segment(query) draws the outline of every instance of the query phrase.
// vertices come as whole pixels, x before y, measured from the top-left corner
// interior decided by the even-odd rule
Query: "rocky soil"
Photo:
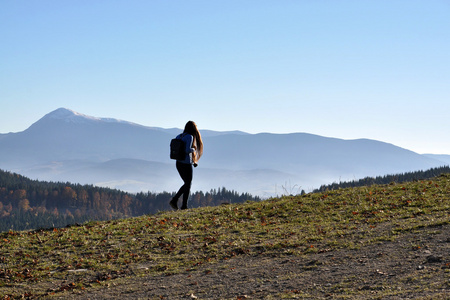
[[[384,241],[352,250],[344,249],[325,251],[302,256],[270,255],[251,256],[245,254],[213,264],[201,266],[195,270],[167,276],[153,276],[138,271],[145,268],[144,264],[133,271],[134,275],[112,280],[100,287],[89,288],[82,291],[78,290],[56,295],[62,299],[220,299],[341,299],[450,299],[450,225],[423,228],[403,234],[393,241]]]

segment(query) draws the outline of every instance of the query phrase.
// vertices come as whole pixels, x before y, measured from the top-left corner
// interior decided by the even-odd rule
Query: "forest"
[[[0,170],[0,232],[12,230],[16,231],[34,229],[59,227],[96,220],[105,220],[130,217],[151,214],[170,209],[168,202],[174,194],[166,192],[160,193],[143,192],[135,194],[129,193],[115,189],[105,188],[96,186],[57,182],[47,182],[29,179],[21,175]],[[239,193],[222,187],[208,192],[199,192],[191,193],[189,206],[193,208],[203,206],[213,206],[228,203],[241,203],[247,201],[259,201],[261,198],[245,193]]]

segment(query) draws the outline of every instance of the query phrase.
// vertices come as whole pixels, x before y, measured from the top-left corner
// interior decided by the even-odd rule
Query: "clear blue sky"
[[[44,115],[60,107],[65,107],[87,115],[117,118],[148,126],[183,127],[187,120],[195,120],[200,128],[215,130],[240,130],[252,133],[264,132],[281,133],[304,132],[345,139],[368,138],[387,142],[421,153],[450,154],[450,0],[354,0],[304,0],[150,1],[81,0],[77,1],[29,1],[1,0],[0,8],[0,133],[23,131]]]

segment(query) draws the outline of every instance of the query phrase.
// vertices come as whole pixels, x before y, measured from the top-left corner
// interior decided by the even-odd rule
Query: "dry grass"
[[[171,275],[194,271],[199,268],[212,268],[217,264],[239,256],[304,256],[346,249],[357,249],[371,245],[395,240],[405,234],[421,228],[430,228],[448,225],[450,208],[450,176],[443,175],[433,180],[377,186],[343,189],[330,192],[286,197],[235,205],[228,205],[162,213],[150,216],[103,222],[95,222],[67,228],[6,233],[0,234],[0,294],[4,299],[49,297],[63,295],[69,291],[82,291],[95,289],[115,280],[138,276],[159,275]],[[344,283],[334,288],[343,296],[356,293]],[[282,292],[279,297],[291,297]],[[413,244],[411,248],[422,246]],[[307,267],[314,269],[314,264]]]

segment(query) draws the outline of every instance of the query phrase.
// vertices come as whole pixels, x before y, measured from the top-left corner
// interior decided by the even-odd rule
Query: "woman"
[[[169,203],[172,208],[176,210],[178,209],[178,200],[182,194],[183,196],[183,200],[182,204],[181,209],[187,209],[187,203],[190,191],[193,175],[193,166],[196,167],[199,160],[203,153],[203,144],[200,132],[198,130],[196,124],[192,121],[186,122],[185,128],[183,133],[177,136],[177,138],[181,138],[185,143],[186,147],[185,152],[186,154],[184,160],[176,160],[176,167],[184,183],[180,188],[176,195],[173,197]]]

